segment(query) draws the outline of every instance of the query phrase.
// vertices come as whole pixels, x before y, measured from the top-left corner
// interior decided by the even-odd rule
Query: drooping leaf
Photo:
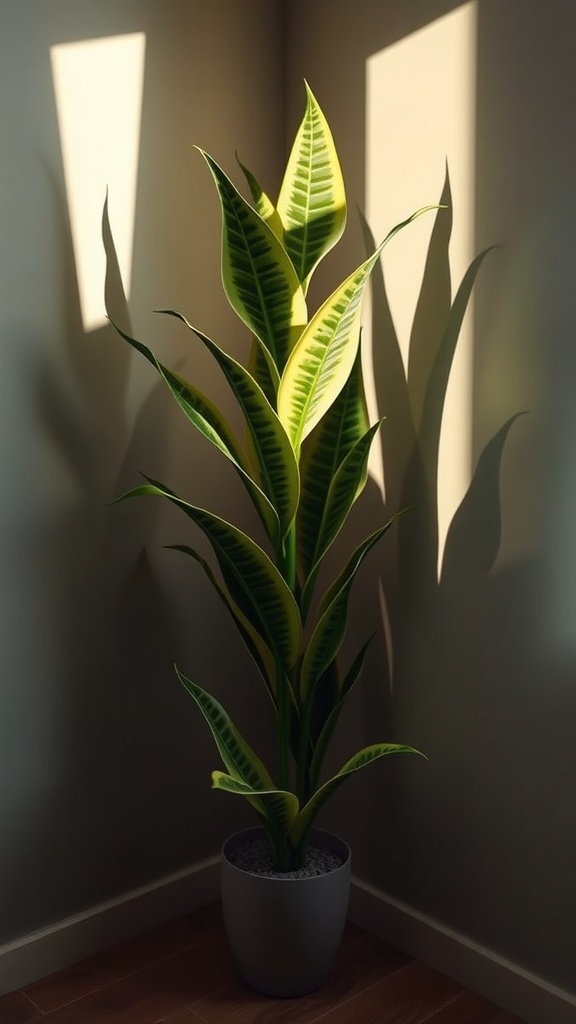
[[[299,810],[299,803],[297,797],[291,792],[274,788],[264,789],[252,786],[220,771],[214,771],[212,775],[213,787],[225,791],[244,796],[251,804],[268,822],[273,821],[282,836],[287,836]]]
[[[361,352],[359,347],[357,356],[346,384],[330,408],[308,437],[302,447],[300,463],[301,489],[297,526],[298,538],[299,568],[305,578],[314,564],[314,554],[318,534],[331,483],[338,468],[347,454],[369,428],[368,416],[362,378]]]
[[[305,82],[307,98],[306,110],[295,139],[286,169],[277,204],[278,213],[284,228],[284,244],[305,289],[314,269],[322,258],[336,243],[343,233],[346,221],[346,203],[344,183],[332,135],[326,119],[309,86]]]
[[[258,461],[258,475],[263,487],[279,518],[283,537],[285,537],[295,517],[299,499],[299,471],[292,447],[280,420],[261,389],[249,372],[238,362],[226,353],[209,338],[190,324],[182,314],[171,310],[158,311],[177,317],[203,342],[220,366],[243,411]]]
[[[126,334],[121,328],[114,324],[113,325],[122,338],[143,355],[155,368],[166,384],[175,400],[189,420],[201,434],[229,459],[240,476],[259,514],[268,535],[273,543],[278,543],[280,536],[280,521],[272,503],[249,473],[244,455],[237,443],[232,430],[227,421],[213,403],[189,382],[163,365],[147,346]]]
[[[241,530],[210,512],[188,503],[163,484],[146,476],[148,483],[131,490],[117,500],[142,495],[156,495],[164,497],[181,509],[206,535],[212,546],[229,594],[284,667],[288,674],[299,656],[301,633],[300,615],[293,595],[276,567],[265,552]]]
[[[364,767],[385,756],[396,753],[410,753],[425,757],[421,752],[412,747],[404,745],[391,743],[378,743],[366,747],[351,757],[334,776],[320,787],[300,811],[292,827],[290,834],[290,840],[296,848],[306,836],[313,822],[323,805],[348,776]]]
[[[220,703],[209,693],[182,674],[176,666],[176,673],[182,685],[194,700],[201,711],[210,728],[225,767],[232,777],[240,782],[257,789],[268,790],[274,789],[274,784],[264,764],[241,735]]]
[[[274,659],[264,639],[230,596],[216,577],[209,563],[194,549],[188,545],[179,544],[167,545],[170,550],[176,550],[188,555],[200,564],[207,577],[227,609],[246,647],[254,661],[273,699],[276,692],[276,668]]]
[[[245,200],[215,161],[200,149],[212,173],[219,193],[223,217],[222,254],[222,278],[225,292],[232,307],[242,320],[271,354],[280,373],[283,369],[293,341],[295,329],[299,334],[307,319],[307,310],[303,291],[293,266],[283,247],[271,229]]]
[[[300,449],[300,445],[330,407],[348,379],[358,351],[361,307],[364,290],[370,275],[384,247],[399,230],[432,207],[426,207],[394,227],[372,255],[345,280],[320,307],[302,332],[290,355],[281,378],[278,394],[278,414],[297,453]]]

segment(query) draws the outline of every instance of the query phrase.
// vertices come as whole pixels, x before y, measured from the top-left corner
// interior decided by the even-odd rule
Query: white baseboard
[[[502,1008],[516,1015],[527,1024],[573,1024],[576,1020],[576,996],[558,988],[431,918],[419,912],[412,907],[353,877],[350,897],[349,918],[354,923],[438,970]]]
[[[409,906],[353,876],[351,890],[349,916],[353,922],[449,976],[530,1024],[573,1024],[576,1019],[576,996],[556,987]],[[58,923],[0,948],[0,995],[12,991],[149,929],[216,900],[219,896],[219,856],[214,856]]]
[[[0,995],[12,991],[163,923],[219,899],[219,856],[214,856],[138,889],[129,892],[56,924],[0,947]]]

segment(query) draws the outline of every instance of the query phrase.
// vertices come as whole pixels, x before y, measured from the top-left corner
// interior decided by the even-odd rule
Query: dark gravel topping
[[[308,847],[304,866],[297,871],[279,872],[274,871],[271,852],[267,840],[263,839],[249,841],[229,852],[228,859],[232,864],[245,871],[258,875],[288,879],[294,879],[310,877],[325,874],[341,866],[342,862],[341,857],[329,850],[313,846]]]

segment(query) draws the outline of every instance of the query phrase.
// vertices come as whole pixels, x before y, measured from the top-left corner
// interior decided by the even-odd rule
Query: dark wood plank
[[[498,1007],[472,992],[465,992],[448,1005],[432,1015],[429,1019],[429,1024],[494,1024],[496,1018],[501,1012]]]
[[[524,1024],[521,1020],[424,965],[415,961],[348,922],[333,975],[322,989],[300,999],[276,1000],[252,992],[239,978],[225,937],[220,904],[215,904],[156,929],[0,999],[0,1024],[317,1024],[461,1024]]]
[[[179,1011],[164,1018],[157,1024],[204,1024],[199,1016],[190,1009],[184,1009],[186,1010]]]
[[[496,1016],[491,1024],[524,1024],[526,1023],[515,1016],[507,1012],[501,1012]]]
[[[114,983],[129,975],[182,950],[208,940],[223,932],[223,922],[220,904],[214,903],[118,945],[25,987],[23,991],[37,1007],[46,1013]]]
[[[355,940],[344,943],[340,950],[332,976],[322,988],[306,996],[287,1000],[273,999],[251,991],[239,978],[229,985],[212,993],[192,1006],[206,1024],[268,1024],[286,1022],[293,1024],[307,1024],[329,1010],[335,1005],[360,992],[371,984],[408,963],[410,958],[373,936],[362,932]]]
[[[146,968],[53,1011],[42,1017],[42,1024],[128,1024],[155,1024],[172,1013],[184,1010],[216,988],[222,987],[234,977],[235,970],[225,937],[218,936],[208,941],[195,945],[181,953]]]
[[[0,1024],[28,1024],[39,1019],[41,1015],[39,1011],[22,992],[13,992],[0,997]]]
[[[460,986],[449,978],[418,962],[413,961],[322,1015],[322,1024],[379,1024],[384,1021],[388,1024],[420,1024],[443,1006],[455,999],[462,990]]]

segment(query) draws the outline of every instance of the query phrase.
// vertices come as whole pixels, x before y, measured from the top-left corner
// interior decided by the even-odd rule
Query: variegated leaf
[[[324,115],[311,90],[306,82],[307,103],[304,116],[297,133],[287,165],[277,204],[277,209],[284,228],[284,244],[305,289],[314,269],[322,258],[336,243],[343,233],[346,221],[346,203],[344,183],[331,131]]]
[[[241,735],[220,703],[210,694],[185,676],[176,668],[177,677],[200,709],[211,730],[223,763],[232,777],[243,783],[256,789],[269,790],[274,789],[274,784],[264,764]]]
[[[293,266],[283,247],[271,229],[245,200],[215,161],[200,149],[212,173],[219,193],[223,217],[222,254],[222,278],[225,291],[232,308],[272,355],[279,372],[283,369],[291,347],[294,328],[301,329],[307,320],[307,310],[303,291]]]
[[[299,810],[299,803],[295,794],[285,790],[280,790],[273,787],[266,789],[251,786],[221,771],[214,771],[212,775],[213,787],[225,791],[246,797],[253,807],[270,826],[274,827],[281,836],[287,836],[294,822]]]
[[[179,318],[205,345],[219,364],[242,409],[252,438],[253,448],[258,460],[258,477],[278,516],[281,525],[282,537],[285,537],[295,517],[299,499],[299,471],[292,447],[281,423],[260,387],[248,371],[238,362],[226,353],[208,337],[190,324],[182,314],[171,310],[158,311]]]
[[[166,384],[176,402],[196,429],[228,458],[240,476],[259,514],[268,535],[276,546],[280,540],[280,521],[272,503],[249,472],[244,455],[237,444],[232,430],[225,418],[211,401],[189,382],[163,365],[147,346],[127,334],[113,322],[113,325],[122,338],[143,355],[155,368]]]
[[[301,491],[297,522],[299,567],[304,577],[308,575],[313,563],[317,537],[330,486],[338,467],[351,449],[370,427],[363,385],[361,352],[360,347],[347,382],[333,404],[302,445],[300,464]]]
[[[395,517],[384,526],[375,531],[358,546],[337,579],[325,594],[319,606],[318,621],[305,651],[300,672],[300,683],[299,690],[303,701],[309,701],[319,677],[336,655],[342,643],[346,625],[348,602],[351,588],[357,573],[367,554],[393,523]]]
[[[283,243],[283,226],[282,221],[275,206],[263,189],[260,183],[252,172],[237,158],[238,163],[244,175],[249,188],[257,212],[264,222],[265,221],[272,230],[278,239]]]
[[[188,545],[175,544],[166,546],[172,550],[176,550],[188,555],[200,564],[210,582],[218,594],[228,611],[246,647],[253,659],[273,699],[276,693],[277,686],[275,661],[264,639],[230,596],[216,577],[209,563],[194,549]]]
[[[407,753],[414,754],[424,757],[422,753],[413,747],[392,743],[377,743],[364,748],[350,758],[334,776],[319,788],[301,810],[292,827],[289,838],[294,846],[298,847],[306,837],[313,822],[323,805],[348,776],[387,755],[397,753]]]
[[[300,449],[300,445],[330,407],[348,379],[358,350],[361,307],[364,290],[370,275],[385,245],[405,226],[432,207],[426,207],[394,227],[372,255],[345,280],[320,307],[302,333],[291,353],[281,378],[278,394],[278,414],[297,453]]]
[[[163,484],[146,476],[148,483],[130,491],[117,500],[142,495],[156,495],[164,497],[180,508],[204,532],[212,546],[229,594],[265,641],[288,674],[297,660],[300,651],[301,633],[300,615],[293,595],[276,567],[265,552],[241,530],[210,512],[188,503]]]
[[[354,660],[341,684],[338,698],[334,703],[325,719],[324,724],[314,745],[314,752],[310,764],[309,779],[311,789],[315,788],[325,756],[345,702],[348,695],[361,675],[368,649],[374,637],[374,633],[360,650]]]
[[[310,574],[307,579],[302,594],[301,605],[304,616],[309,606],[311,595],[321,560],[341,529],[359,492],[361,482],[365,476],[372,442],[383,421],[379,421],[372,426],[347,454],[338,468],[331,482],[317,530],[316,540],[312,553]]]

